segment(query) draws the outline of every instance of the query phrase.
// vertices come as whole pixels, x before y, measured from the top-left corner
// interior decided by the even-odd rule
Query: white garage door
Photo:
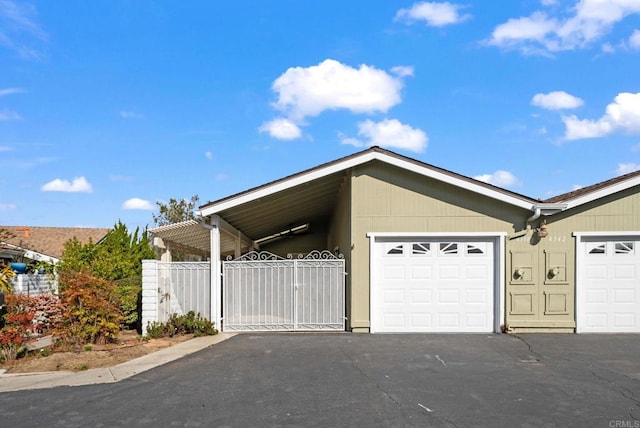
[[[598,237],[586,238],[582,239],[581,247],[577,250],[582,252],[579,263],[577,285],[577,332],[640,332],[640,241],[639,237],[626,238],[604,238]]]
[[[462,239],[417,239],[413,240],[386,240],[374,243],[373,254],[371,309],[371,332],[492,332],[494,323],[494,241]]]

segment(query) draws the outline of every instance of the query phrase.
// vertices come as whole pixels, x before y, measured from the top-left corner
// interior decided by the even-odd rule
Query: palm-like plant
[[[0,293],[9,294],[12,290],[12,286],[10,280],[15,276],[15,272],[13,270],[10,265],[7,264],[2,267],[0,271]]]

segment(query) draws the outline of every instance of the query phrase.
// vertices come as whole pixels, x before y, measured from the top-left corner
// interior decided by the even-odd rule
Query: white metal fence
[[[267,252],[251,252],[237,259],[223,262],[222,324],[225,331],[293,330],[343,330],[345,319],[344,288],[345,280],[345,270],[344,259],[327,251],[314,251],[302,258],[283,258]]]
[[[211,308],[210,262],[157,262],[157,305],[157,321],[162,322],[167,321],[170,315],[174,313],[182,315],[190,311],[198,313],[207,318],[210,318]]]
[[[58,282],[56,277],[48,274],[29,273],[27,274],[18,274],[10,280],[14,294],[25,294],[30,296],[34,296],[47,293],[58,294]]]

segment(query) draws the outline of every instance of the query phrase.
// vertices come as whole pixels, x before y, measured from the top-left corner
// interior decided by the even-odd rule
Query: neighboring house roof
[[[54,227],[16,226],[0,226],[0,228],[9,232],[13,236],[7,237],[3,237],[0,244],[11,249],[18,249],[33,252],[56,259],[61,259],[64,250],[64,246],[66,242],[74,238],[83,243],[91,242],[96,243],[100,242],[112,229],[107,228],[76,228]]]
[[[640,185],[640,170],[607,180],[550,198],[544,201],[546,203],[566,203],[568,209],[633,187]]]

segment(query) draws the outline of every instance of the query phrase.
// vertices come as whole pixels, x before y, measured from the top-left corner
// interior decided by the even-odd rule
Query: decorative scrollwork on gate
[[[286,259],[291,260],[295,258],[302,260],[335,260],[344,259],[343,255],[339,253],[336,254],[328,250],[314,250],[306,254],[302,253],[295,255],[291,254],[287,254]],[[284,257],[265,251],[251,251],[238,258],[234,259],[232,255],[226,256],[226,261],[257,261],[280,260],[285,260]]]
[[[328,250],[314,250],[306,254],[298,254],[298,259],[309,260],[327,260],[342,259],[345,257],[341,254],[335,254]]]
[[[257,252],[259,251],[252,251],[247,253],[236,259],[235,259],[230,255],[226,257],[226,261],[257,261],[278,260],[284,260],[284,258],[275,254],[265,251]]]

